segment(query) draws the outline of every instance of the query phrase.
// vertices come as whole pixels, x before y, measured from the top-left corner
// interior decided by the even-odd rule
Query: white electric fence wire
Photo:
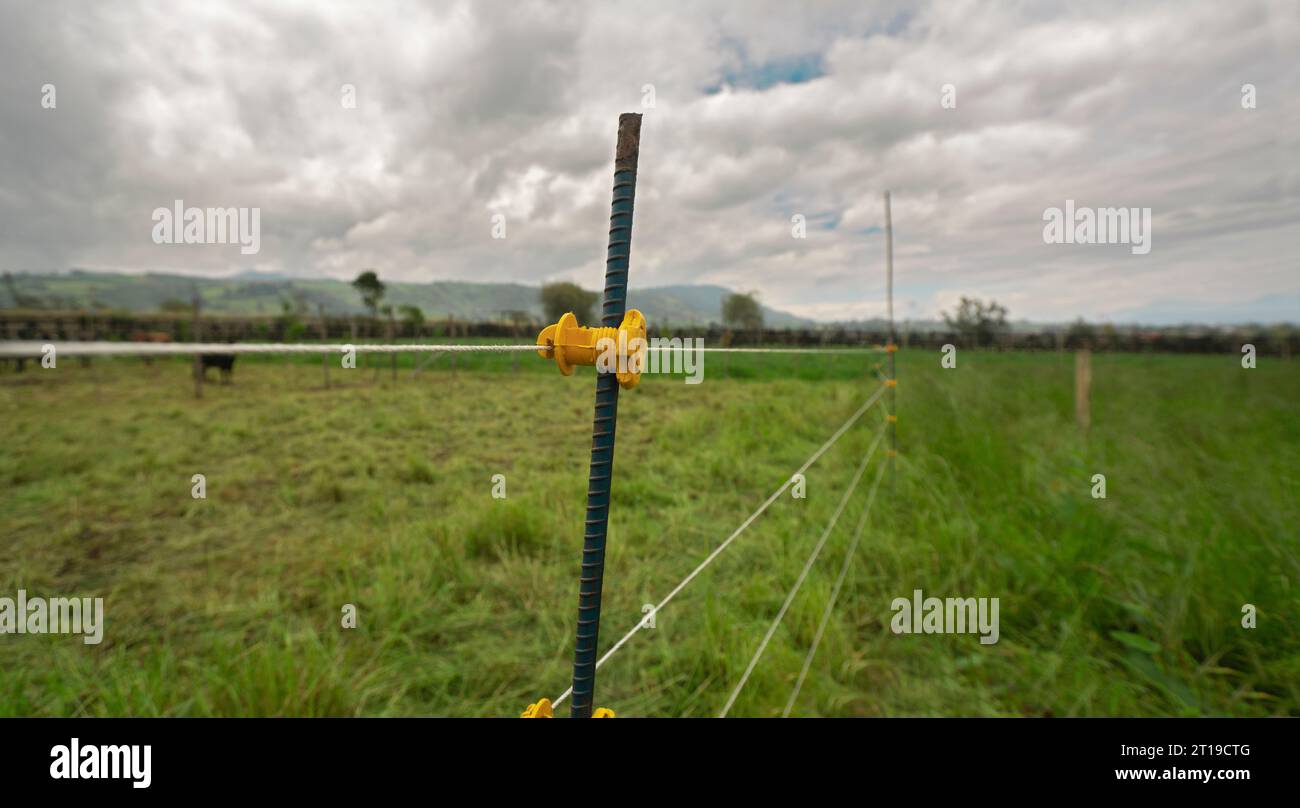
[[[343,354],[347,349],[360,353],[491,352],[539,351],[537,345],[507,345],[485,344],[458,345],[450,344],[371,344],[361,343],[342,345],[274,343],[171,343],[123,342],[0,342],[0,358],[41,358],[45,345],[54,345],[56,356],[170,355],[215,354]]]
[[[836,348],[832,347],[824,348],[729,348],[723,347],[681,348],[674,346],[649,346],[646,350],[657,352],[690,352],[694,350],[701,350],[714,353],[766,353],[789,354],[825,354],[829,353],[846,354],[859,354],[884,353],[886,349],[882,348]]]
[[[223,343],[163,343],[145,342],[9,341],[0,343],[0,358],[41,358],[47,345],[55,346],[55,355],[79,356],[234,354],[340,354],[352,349],[357,353],[518,352],[547,350],[543,345],[456,344],[365,344]],[[658,353],[691,352],[697,350],[714,353],[827,354],[848,354],[879,353],[884,349],[870,348],[725,348],[721,347],[681,348],[674,346],[653,346],[646,349]]]
[[[826,606],[797,680],[782,714],[783,718],[788,717],[796,701],[835,606],[837,599],[845,580],[857,547],[864,532],[877,491],[888,465],[882,464],[870,490],[867,503],[856,527],[852,541],[846,553],[844,561]]]
[[[461,344],[372,344],[214,343],[202,343],[5,341],[0,343],[0,358],[41,358],[50,344],[55,347],[55,355],[76,356],[252,354],[340,354],[350,350],[360,353],[437,353],[441,352],[496,353],[546,350],[537,345]],[[883,385],[776,491],[662,600],[651,614],[657,613],[716,558],[778,498],[789,488],[795,477],[810,468],[884,393]],[[854,354],[883,352],[884,348],[738,348],[704,347],[704,351],[721,353]],[[596,662],[597,670],[646,624],[643,619]],[[672,346],[659,346],[646,349],[664,352],[694,350]],[[571,693],[571,688],[553,702],[558,707]]]
[[[725,718],[749,679],[758,662],[775,633],[823,548],[827,542],[840,516],[850,500],[884,434],[883,428],[877,434],[863,459],[831,518],[778,612],[740,679],[718,716],[720,718]]]
[[[855,423],[875,404],[879,401],[886,387],[882,384],[841,426],[827,441],[794,472],[787,478],[785,482],[724,541],[715,549],[689,574],[680,582],[640,621],[596,661],[595,669],[598,670],[661,610],[708,566],[772,504],[793,484],[795,476],[800,475],[809,468]],[[571,686],[552,703],[556,708],[573,693]]]

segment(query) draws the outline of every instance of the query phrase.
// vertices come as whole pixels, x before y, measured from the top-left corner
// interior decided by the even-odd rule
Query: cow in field
[[[229,384],[232,378],[234,361],[237,357],[233,354],[202,354],[200,358],[200,372],[206,379],[206,372],[209,367],[215,367],[219,370],[222,383]]]
[[[170,334],[160,331],[135,331],[130,334],[130,342],[165,343],[173,342]],[[152,365],[152,357],[146,354],[141,358],[145,365]]]

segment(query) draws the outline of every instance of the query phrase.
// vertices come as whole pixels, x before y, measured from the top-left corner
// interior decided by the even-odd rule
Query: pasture
[[[239,358],[230,387],[210,381],[195,401],[186,359],[61,361],[58,369],[0,373],[0,594],[104,596],[108,618],[102,645],[67,636],[0,636],[0,715],[516,715],[531,701],[560,694],[569,684],[593,400],[591,368],[571,379],[530,355],[462,356],[454,373],[445,357],[414,373],[417,357],[403,356],[395,381],[385,358],[367,357],[356,371],[333,367],[325,390],[319,358]],[[1085,437],[1074,427],[1070,354],[961,352],[957,370],[940,369],[937,351],[899,353],[897,475],[886,478],[794,715],[843,716],[1300,715],[1300,365],[1266,357],[1248,371],[1233,356],[1095,355],[1091,433]],[[795,470],[874,389],[869,357],[709,356],[703,385],[650,375],[621,399],[600,647],[616,641]],[[626,716],[714,716],[740,676],[883,420],[873,409],[807,472],[807,499],[782,498],[599,672],[596,703]],[[731,714],[777,716],[789,696],[881,457],[876,459]],[[917,588],[929,595],[1000,598],[1000,641],[982,646],[975,635],[895,635],[889,603]],[[357,628],[340,627],[342,605],[357,605]],[[1258,607],[1257,628],[1241,627],[1243,603]],[[193,474],[206,475],[207,499],[191,498]],[[1107,499],[1091,497],[1093,474],[1106,474]],[[506,475],[506,498],[491,497],[493,474]]]

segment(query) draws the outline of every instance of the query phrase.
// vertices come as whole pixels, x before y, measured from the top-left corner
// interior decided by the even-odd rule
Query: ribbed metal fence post
[[[589,718],[593,708],[604,563],[609,513],[619,386],[614,372],[600,373],[598,368],[589,482],[579,594],[579,603],[571,704],[571,717]],[[639,113],[620,114],[617,144],[601,326],[618,328],[625,313],[641,118]]]

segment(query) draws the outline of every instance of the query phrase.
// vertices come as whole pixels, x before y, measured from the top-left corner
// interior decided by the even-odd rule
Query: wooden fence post
[[[200,318],[201,304],[200,297],[196,290],[192,298],[193,320],[192,332],[194,341],[199,344],[202,340],[202,330]],[[195,397],[199,399],[203,398],[203,373],[202,356],[196,351],[194,359]]]
[[[1086,432],[1090,425],[1090,392],[1092,375],[1091,370],[1091,353],[1089,349],[1081,349],[1075,353],[1075,407],[1076,421],[1080,429]]]
[[[395,344],[395,323],[393,311],[390,305],[387,314],[386,341],[390,344]],[[397,378],[397,353],[390,354],[391,366],[391,375],[392,381],[396,382]]]
[[[323,304],[318,304],[319,323],[321,338],[324,343],[328,344],[328,331]],[[330,354],[327,352],[322,354],[322,364],[324,379],[324,386],[326,390],[330,389],[329,368]]]

